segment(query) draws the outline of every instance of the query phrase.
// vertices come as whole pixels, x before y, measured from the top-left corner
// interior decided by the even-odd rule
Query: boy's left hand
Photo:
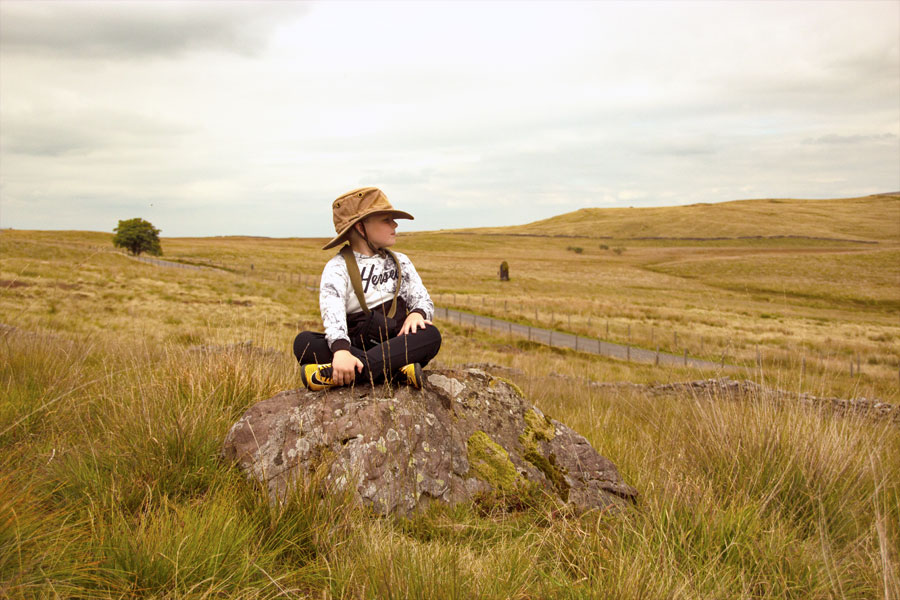
[[[431,325],[432,321],[426,320],[419,312],[411,312],[406,318],[401,328],[400,335],[404,335],[410,333],[416,333],[417,328],[422,329],[426,328],[426,325]]]

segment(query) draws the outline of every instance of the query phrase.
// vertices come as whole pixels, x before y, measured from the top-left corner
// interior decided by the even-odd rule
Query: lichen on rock
[[[513,389],[521,398],[524,398],[525,396],[520,387],[512,381],[502,376],[494,375],[491,381],[490,385],[492,386],[498,383],[503,383],[507,385]]]

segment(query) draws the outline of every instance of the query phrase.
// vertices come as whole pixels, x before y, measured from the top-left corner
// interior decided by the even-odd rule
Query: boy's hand
[[[426,320],[419,312],[411,312],[404,321],[399,335],[403,335],[416,332],[417,328],[425,329],[427,325],[431,325],[432,321]]]
[[[358,359],[350,352],[346,350],[339,350],[333,355],[332,362],[332,372],[334,382],[339,385],[351,385],[355,380],[356,372],[362,372],[364,366],[362,362]]]

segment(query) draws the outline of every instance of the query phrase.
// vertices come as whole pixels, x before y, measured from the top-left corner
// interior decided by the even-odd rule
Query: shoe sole
[[[305,387],[309,390],[311,390],[309,382],[307,379],[306,374],[306,370],[305,365],[301,365],[301,380],[304,386]]]
[[[410,386],[416,389],[422,389],[423,385],[423,377],[422,368],[419,363],[414,363],[414,370],[413,380],[410,384]]]

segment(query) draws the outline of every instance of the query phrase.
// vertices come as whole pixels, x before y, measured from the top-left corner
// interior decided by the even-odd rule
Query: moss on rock
[[[530,409],[525,412],[524,417],[526,424],[525,434],[532,432],[534,440],[542,440],[551,441],[555,436],[555,428],[550,419],[545,416],[539,416],[536,411]]]
[[[566,470],[556,464],[555,456],[551,454],[549,459],[540,452],[537,441],[551,441],[555,436],[555,428],[549,418],[545,416],[539,416],[536,411],[528,409],[524,414],[526,425],[524,432],[518,437],[523,449],[523,458],[543,473],[554,485],[563,501],[568,501],[569,486],[565,479]]]
[[[491,439],[489,435],[482,431],[476,431],[467,440],[467,453],[470,466],[477,476],[497,489],[505,491],[512,491],[519,476],[505,449]]]
[[[499,381],[509,386],[520,398],[525,398],[524,394],[517,384],[510,380],[506,378],[496,375],[492,375],[492,378],[489,384],[490,387],[493,387]]]

